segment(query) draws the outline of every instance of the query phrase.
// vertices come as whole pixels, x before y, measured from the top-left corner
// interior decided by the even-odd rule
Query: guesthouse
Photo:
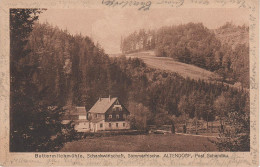
[[[127,122],[127,116],[131,114],[130,113],[119,100],[117,97],[111,98],[110,96],[107,98],[99,98],[93,106],[89,111],[86,111],[85,107],[76,107],[76,114],[78,119],[75,120],[75,130],[79,131],[80,132],[93,132],[109,130],[117,130],[130,129],[130,125],[128,120]]]

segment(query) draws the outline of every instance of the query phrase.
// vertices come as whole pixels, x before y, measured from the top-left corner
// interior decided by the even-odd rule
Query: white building
[[[126,118],[130,114],[128,110],[124,107],[116,97],[112,98],[108,97],[110,98],[99,98],[98,100],[92,108],[87,112],[85,108],[86,107],[76,107],[76,111],[75,115],[79,118],[75,120],[75,129],[79,132],[95,132],[103,130],[115,130],[130,129],[130,125]]]

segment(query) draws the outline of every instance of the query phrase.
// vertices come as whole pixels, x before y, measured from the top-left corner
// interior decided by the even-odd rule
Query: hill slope
[[[152,51],[145,51],[143,52],[133,53],[131,54],[127,54],[126,57],[137,58],[135,57],[142,59],[148,66],[162,70],[171,71],[171,72],[175,72],[186,78],[187,77],[197,80],[200,79],[207,80],[211,80],[212,78],[216,78],[218,77],[215,73],[193,65],[183,63],[176,61],[171,58],[167,57],[156,57],[154,52]]]
[[[166,58],[157,58],[162,61],[156,63],[156,67],[164,62],[162,69],[171,69],[175,67],[169,67],[169,60],[173,66],[179,66],[177,72],[182,73],[186,70],[193,67],[187,66],[187,68],[182,68],[183,64],[191,64],[201,68],[198,70],[194,69],[195,73],[187,76],[197,79],[195,78],[198,71],[200,73],[198,75],[204,79],[209,77],[203,71],[201,75],[202,68],[209,71],[216,73],[221,77],[221,81],[232,84],[240,84],[245,88],[249,88],[249,29],[247,25],[238,26],[228,22],[226,24],[214,30],[210,30],[201,23],[190,23],[182,25],[161,27],[159,30],[139,30],[139,33],[135,32],[121,40],[121,49],[124,54],[137,53],[135,52],[154,50],[157,57],[167,57],[183,63],[180,64],[168,59],[165,63]],[[149,62],[145,57],[141,56],[150,66],[154,66],[154,61],[149,58]]]
[[[221,83],[221,77],[217,74],[214,72],[209,71],[205,69],[198,67],[194,65],[182,63],[174,60],[172,58],[166,57],[156,57],[154,51],[145,51],[141,52],[128,54],[126,54],[126,57],[131,58],[139,58],[143,60],[148,66],[157,69],[177,73],[183,77],[192,79],[197,80],[203,80],[208,82],[215,83],[213,82]],[[224,85],[227,85],[234,88],[242,89],[242,88],[241,84],[232,84],[224,83]],[[249,90],[246,88],[244,88],[244,90]]]

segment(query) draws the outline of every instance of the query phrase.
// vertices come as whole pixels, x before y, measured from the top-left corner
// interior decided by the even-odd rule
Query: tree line
[[[187,119],[203,119],[206,121],[212,121],[219,117],[227,119],[231,113],[237,113],[244,115],[249,112],[249,96],[247,91],[236,89],[217,83],[210,83],[200,80],[196,81],[188,78],[184,78],[177,74],[150,68],[141,60],[136,58],[131,59],[124,56],[113,58],[109,57],[98,43],[94,43],[92,39],[88,37],[80,35],[71,35],[66,30],[62,30],[47,23],[40,24],[36,22],[41,11],[37,9],[13,9],[10,11],[11,31],[11,108],[10,112],[11,116],[11,135],[10,144],[11,151],[35,151],[58,150],[64,142],[72,140],[74,132],[71,124],[66,126],[62,124],[62,116],[66,114],[65,106],[85,106],[88,111],[99,97],[106,97],[110,95],[113,97],[118,97],[127,108],[133,109],[131,121],[136,123],[133,128],[140,129],[144,129],[148,123],[158,126],[171,123],[176,118],[180,118],[184,116]]]
[[[221,77],[221,81],[224,82],[241,84],[244,88],[249,88],[249,47],[248,43],[249,37],[249,28],[246,26],[236,26],[228,22],[226,24],[215,30],[210,30],[201,23],[190,23],[182,25],[165,26],[157,30],[146,30],[142,29],[138,32],[136,31],[121,39],[121,51],[125,54],[147,50],[154,50],[156,55],[162,57],[170,57],[178,61],[189,64],[192,64],[205,69],[218,73]],[[237,38],[236,36],[242,33],[243,35],[243,39]],[[238,33],[233,36],[234,31]],[[237,41],[248,41],[241,43]]]

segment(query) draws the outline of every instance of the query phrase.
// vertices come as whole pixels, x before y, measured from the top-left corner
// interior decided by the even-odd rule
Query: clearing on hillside
[[[154,53],[154,51],[144,51],[146,52],[141,52],[129,54],[126,55],[126,57],[137,58],[135,57],[142,59],[148,66],[159,69],[168,71],[175,72],[179,74],[184,77],[188,77],[192,79],[198,80],[199,79],[206,80],[210,80],[213,78],[217,78],[218,76],[214,73],[199,67],[192,65],[183,63],[176,61],[171,58],[167,57],[156,57]]]

